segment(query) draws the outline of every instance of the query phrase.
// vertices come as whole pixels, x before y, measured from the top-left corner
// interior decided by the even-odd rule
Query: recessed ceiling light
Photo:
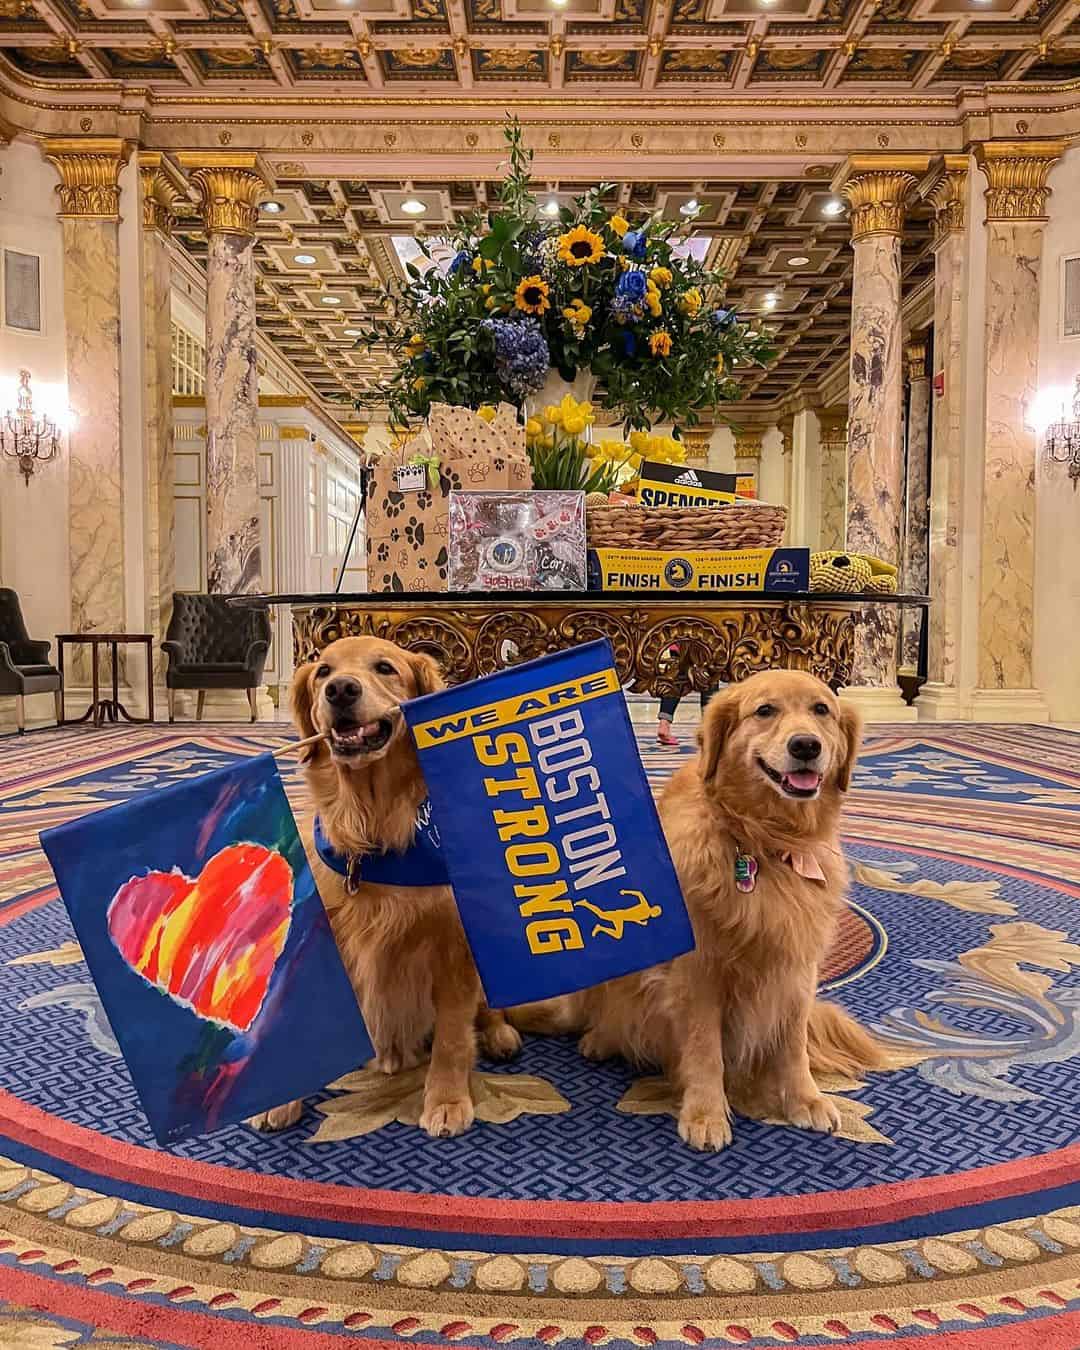
[[[763,298],[762,304],[763,308],[770,309],[775,308],[778,302],[778,298],[775,292],[768,292]]]
[[[301,265],[314,265],[316,261],[316,256],[306,253],[294,254],[294,262]]]
[[[842,213],[844,209],[844,202],[838,198],[833,197],[827,200],[822,207],[822,214],[829,216],[836,216]]]
[[[808,257],[801,255],[789,257],[787,261],[788,267],[800,267],[808,265],[810,260]]]
[[[550,3],[555,7],[562,8],[566,6],[569,0],[550,0]]]
[[[425,203],[417,198],[413,197],[404,200],[401,204],[400,208],[403,213],[416,216],[424,214],[428,209]]]
[[[342,302],[339,297],[329,295],[321,297],[321,303],[328,305],[338,305]]]
[[[542,209],[545,214],[553,217],[558,215],[560,210],[560,204],[556,198],[550,198],[544,205]]]
[[[700,208],[700,204],[696,198],[692,198],[679,208],[681,214],[685,216],[690,216],[696,214]]]
[[[280,213],[284,210],[284,206],[279,202],[272,199],[262,203],[261,209],[270,214],[276,214]]]
[[[362,331],[354,328],[346,328],[342,331],[344,336],[353,337],[362,337],[363,335]]]

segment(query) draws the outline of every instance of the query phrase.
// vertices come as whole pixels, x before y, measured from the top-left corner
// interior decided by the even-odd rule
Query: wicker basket
[[[775,547],[781,543],[786,523],[787,507],[746,501],[740,501],[720,507],[652,508],[619,504],[591,507],[587,511],[588,544],[591,548],[640,549],[671,551],[733,550]]]

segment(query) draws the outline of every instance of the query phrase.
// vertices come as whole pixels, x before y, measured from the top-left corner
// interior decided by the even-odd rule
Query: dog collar
[[[319,857],[326,866],[345,878],[347,891],[352,895],[361,884],[378,884],[400,887],[429,887],[449,884],[449,877],[442,853],[439,832],[432,818],[430,801],[426,799],[417,810],[414,841],[404,852],[390,851],[358,855],[344,853],[336,849],[327,838],[320,818],[316,816],[314,824],[314,842]]]

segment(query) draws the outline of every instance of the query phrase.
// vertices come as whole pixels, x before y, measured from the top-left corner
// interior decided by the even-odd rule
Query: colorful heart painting
[[[262,1008],[274,968],[283,949],[290,925],[294,878],[283,856],[259,844],[244,843],[224,848],[209,861],[195,880],[176,870],[169,873],[154,871],[126,882],[111,901],[107,917],[110,936],[129,965],[155,987],[202,1017],[243,1032],[249,1029]]]
[[[308,1096],[374,1056],[353,988],[345,971],[272,755],[256,756],[44,831],[40,837],[152,1134],[166,1145]],[[83,1090],[92,1090],[94,1067],[90,1062],[72,1070],[87,1075]]]

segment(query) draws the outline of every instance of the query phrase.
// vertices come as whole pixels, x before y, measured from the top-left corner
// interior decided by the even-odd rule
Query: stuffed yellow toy
[[[810,553],[810,592],[863,593],[870,585],[872,574],[870,566],[866,559],[857,555],[833,551]]]

